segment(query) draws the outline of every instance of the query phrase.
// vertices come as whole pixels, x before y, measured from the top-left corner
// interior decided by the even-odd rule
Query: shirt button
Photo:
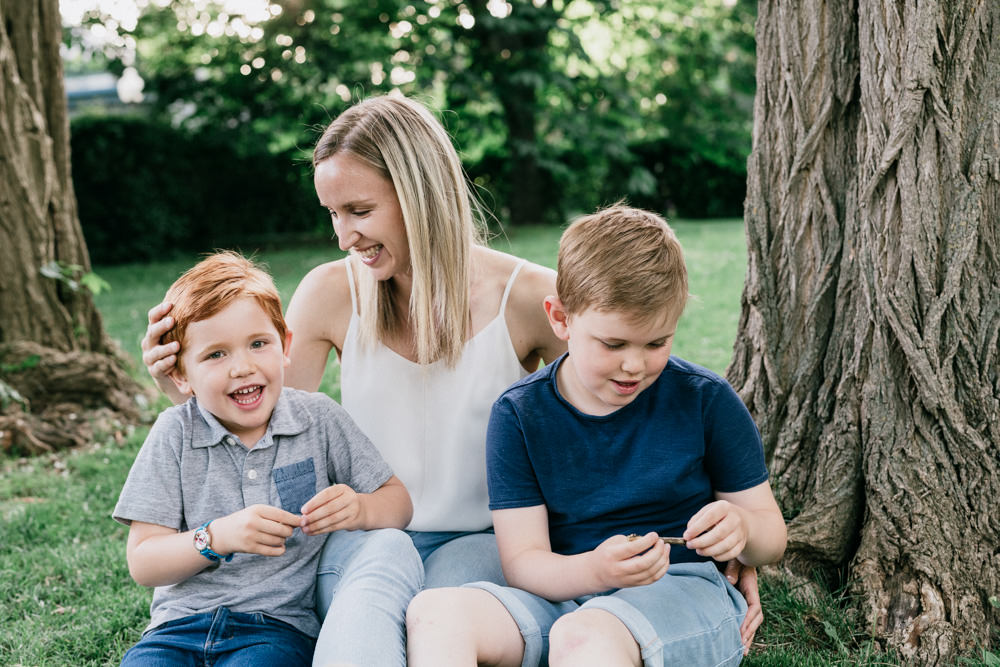
[[[225,442],[230,445],[234,445],[235,441],[233,437],[231,436],[226,436],[225,438]]]
[[[254,480],[257,478],[257,471],[253,469],[250,469],[247,474],[249,479]]]

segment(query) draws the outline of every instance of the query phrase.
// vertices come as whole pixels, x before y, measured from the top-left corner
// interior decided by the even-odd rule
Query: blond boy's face
[[[580,313],[568,314],[557,297],[549,297],[544,304],[555,334],[567,342],[569,355],[559,368],[556,380],[560,392],[566,400],[583,413],[593,415],[607,415],[629,404],[658,378],[668,362],[678,319],[677,314],[667,314],[650,324],[636,324],[623,313],[589,308]]]
[[[270,318],[253,298],[247,297],[236,301],[211,317],[188,324],[182,354],[184,372],[175,372],[172,378],[181,391],[193,393],[201,405],[211,413],[248,448],[253,447],[264,434],[283,385],[284,371],[290,360],[285,352],[290,344],[291,332],[282,340]]]

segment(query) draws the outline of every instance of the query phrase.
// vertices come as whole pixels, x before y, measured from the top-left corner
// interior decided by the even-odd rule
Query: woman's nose
[[[360,237],[360,235],[348,219],[340,218],[335,218],[333,222],[334,231],[338,239],[339,248],[344,251],[347,251],[355,245]]]

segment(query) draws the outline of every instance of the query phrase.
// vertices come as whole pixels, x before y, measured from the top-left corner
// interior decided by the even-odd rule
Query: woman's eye
[[[258,349],[262,348],[267,345],[267,341],[265,340],[256,340],[251,343],[251,348],[254,349]]]
[[[367,216],[367,215],[371,213],[371,210],[358,210],[354,212],[356,216],[361,217]]]

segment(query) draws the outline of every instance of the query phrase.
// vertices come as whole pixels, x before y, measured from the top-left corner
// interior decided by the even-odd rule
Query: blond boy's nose
[[[623,371],[630,373],[638,373],[642,371],[644,367],[644,364],[641,352],[626,352],[623,358],[621,367]]]

